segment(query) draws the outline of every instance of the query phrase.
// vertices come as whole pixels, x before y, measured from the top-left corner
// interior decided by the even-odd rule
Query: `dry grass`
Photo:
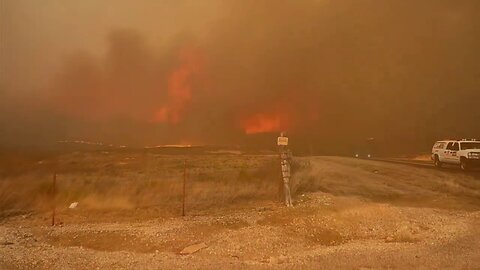
[[[51,187],[53,171],[57,171],[57,187],[56,204],[59,211],[66,210],[71,202],[79,202],[79,209],[104,211],[121,210],[154,209],[156,216],[163,214],[179,215],[182,201],[184,162],[187,161],[186,200],[188,211],[199,211],[241,203],[245,205],[261,200],[282,201],[283,190],[277,155],[206,154],[184,155],[167,155],[152,151],[117,151],[113,152],[98,151],[94,152],[76,152],[60,156],[43,159],[21,158],[15,157],[16,162],[1,163],[0,188],[0,217],[31,211],[45,212],[50,210],[52,206]],[[478,183],[469,176],[460,177],[447,173],[392,165],[378,164],[370,162],[337,158],[324,158],[318,163],[315,158],[298,158],[293,168],[292,193],[297,195],[318,190],[336,195],[361,197],[373,201],[415,206],[428,206],[452,209],[459,208],[468,208],[477,209],[479,200]],[[446,196],[447,200],[438,200],[439,196]],[[18,164],[19,168],[12,168],[12,164]]]
[[[152,152],[133,152],[123,151],[111,152],[99,151],[97,152],[77,152],[43,160],[24,159],[17,163],[24,171],[4,169],[0,181],[0,210],[3,216],[26,211],[50,211],[52,203],[51,189],[53,171],[57,172],[57,187],[56,203],[59,209],[66,209],[70,203],[78,201],[81,208],[101,210],[124,210],[153,207],[169,212],[177,210],[182,199],[183,185],[184,161],[188,162],[186,182],[187,202],[189,209],[200,210],[216,206],[224,206],[238,202],[255,199],[275,199],[281,196],[279,182],[279,169],[277,157],[265,155],[193,155],[189,156],[175,155],[163,155]]]

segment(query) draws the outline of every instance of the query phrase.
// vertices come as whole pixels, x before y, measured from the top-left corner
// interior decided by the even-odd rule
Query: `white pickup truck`
[[[436,167],[442,167],[443,164],[451,164],[460,165],[462,170],[467,170],[473,167],[480,167],[480,141],[473,139],[465,139],[461,140],[451,140],[437,141],[434,145],[432,149],[432,155],[431,157]]]

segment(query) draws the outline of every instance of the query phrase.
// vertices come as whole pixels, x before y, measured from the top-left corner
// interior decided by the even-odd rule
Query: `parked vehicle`
[[[460,165],[462,170],[467,170],[474,167],[480,167],[480,141],[473,139],[464,139],[460,140],[450,140],[436,141],[432,149],[432,155],[431,157],[436,167],[442,167],[443,164],[449,164]]]

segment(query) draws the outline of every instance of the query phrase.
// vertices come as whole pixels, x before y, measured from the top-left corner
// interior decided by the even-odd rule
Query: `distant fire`
[[[200,50],[193,48],[183,48],[178,55],[179,58],[180,66],[171,73],[168,80],[168,98],[166,104],[156,111],[154,118],[155,122],[165,122],[175,124],[180,122],[192,98],[192,81],[201,74],[205,60]]]
[[[143,147],[146,149],[163,148],[190,148],[194,146],[187,144],[165,144],[167,145],[163,145],[147,146]]]
[[[249,116],[242,121],[242,126],[246,134],[252,134],[274,132],[278,132],[288,130],[290,120],[288,114],[280,112],[276,112],[274,113],[257,113]]]

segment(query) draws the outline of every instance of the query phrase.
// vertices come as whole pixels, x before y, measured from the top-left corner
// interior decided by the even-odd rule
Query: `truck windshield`
[[[461,147],[462,150],[473,149],[480,149],[480,142],[462,142],[460,143]]]

